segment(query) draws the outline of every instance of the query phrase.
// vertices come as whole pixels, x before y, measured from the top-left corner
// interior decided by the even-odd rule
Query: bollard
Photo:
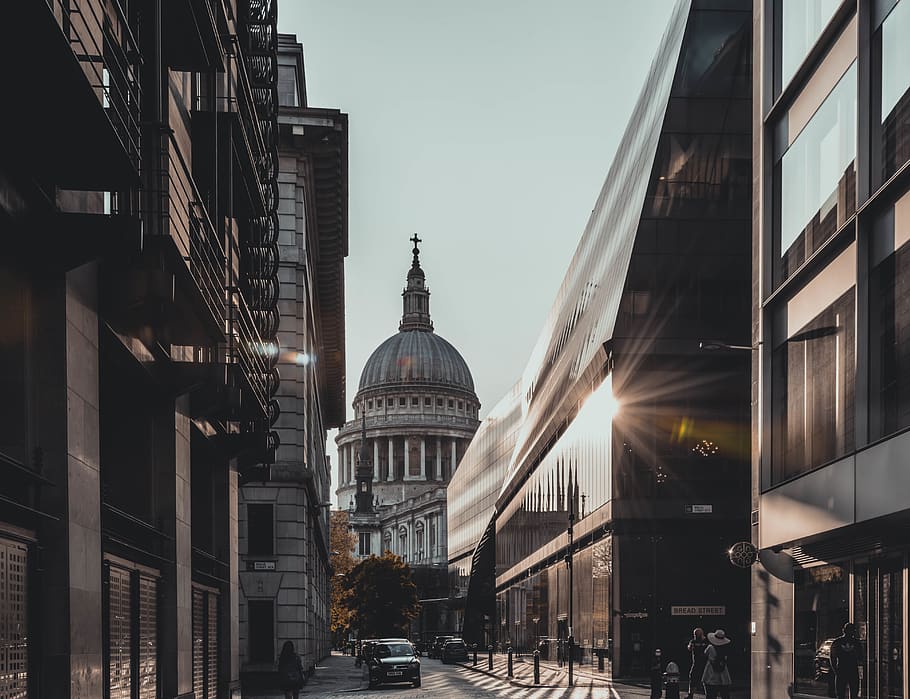
[[[493,646],[488,644],[488,670],[491,671],[493,670]]]
[[[599,650],[598,655],[598,671],[602,673],[605,669],[604,652]]]
[[[473,649],[473,665],[476,666],[477,664],[477,644],[475,643],[472,645]]]
[[[513,678],[513,651],[510,645],[508,649],[507,667],[508,669],[507,671],[508,677]]]
[[[534,654],[534,685],[540,684],[540,654],[539,650],[535,650],[533,656]]]

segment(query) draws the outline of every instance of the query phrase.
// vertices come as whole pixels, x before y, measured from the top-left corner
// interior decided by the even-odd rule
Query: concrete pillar
[[[394,481],[394,438],[389,436],[388,441],[388,464],[387,481]]]
[[[380,478],[379,450],[379,444],[378,439],[374,438],[373,443],[373,454],[374,476],[374,482],[379,482]]]
[[[437,480],[443,480],[442,461],[441,457],[442,447],[441,437],[437,437],[436,442],[436,471],[435,476]]]
[[[170,538],[166,546],[167,557],[173,561],[162,566],[160,623],[159,625],[161,694],[166,697],[179,696],[193,692],[192,662],[193,643],[192,630],[191,486],[191,461],[190,438],[189,395],[176,398],[174,410],[173,459],[163,459],[157,464],[160,498],[159,510],[164,530]]]
[[[408,438],[404,438],[404,469],[403,467],[404,472],[403,476],[405,481],[406,480],[410,479],[409,458],[409,442]]]
[[[102,595],[99,378],[96,266],[87,265],[66,274],[48,274],[33,290],[35,333],[39,339],[33,350],[34,376],[35,443],[40,444],[46,476],[56,485],[42,490],[42,509],[60,514],[60,519],[42,523],[39,534],[48,550],[41,560],[45,568],[38,594],[41,613],[29,621],[36,627],[31,635],[41,637],[41,681],[43,697],[101,697],[104,660],[102,637]]]
[[[420,476],[421,480],[426,480],[426,449],[425,438],[421,438],[420,445],[420,470],[421,468]]]
[[[457,439],[453,438],[451,444],[451,460],[450,467],[449,480],[454,475],[456,468]]]

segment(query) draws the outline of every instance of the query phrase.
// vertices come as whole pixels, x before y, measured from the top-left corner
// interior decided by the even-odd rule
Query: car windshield
[[[390,643],[377,646],[375,651],[375,655],[380,658],[404,656],[408,656],[413,655],[412,647],[407,643]]]
[[[464,648],[465,644],[461,641],[451,641],[446,644],[447,648],[453,649],[457,649]]]

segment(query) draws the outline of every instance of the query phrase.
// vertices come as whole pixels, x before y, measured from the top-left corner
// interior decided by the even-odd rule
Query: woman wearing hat
[[[702,677],[706,692],[707,699],[729,699],[732,682],[728,667],[728,660],[730,640],[721,628],[707,635],[709,643],[705,651],[707,660]]]

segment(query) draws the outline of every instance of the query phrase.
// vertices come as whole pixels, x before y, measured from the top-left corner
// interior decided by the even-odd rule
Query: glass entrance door
[[[854,613],[861,641],[865,644],[866,664],[862,682],[864,696],[870,699],[904,699],[903,682],[903,567],[900,559],[868,565],[856,566],[854,573]]]

